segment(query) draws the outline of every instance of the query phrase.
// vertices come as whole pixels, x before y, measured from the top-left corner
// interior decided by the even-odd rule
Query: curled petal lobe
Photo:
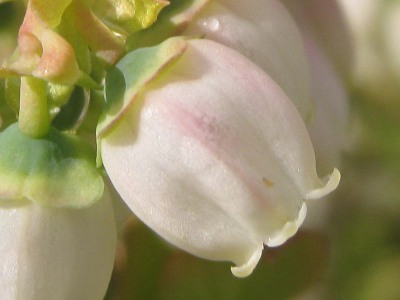
[[[247,262],[239,266],[237,266],[231,267],[231,271],[233,275],[240,278],[249,276],[252,272],[258,263],[261,257],[263,249],[263,245],[260,245],[259,248],[254,251],[253,255],[249,258]]]
[[[209,40],[191,40],[183,54],[142,92],[119,123],[100,141],[103,163],[114,186],[131,209],[147,224],[165,239],[187,251],[204,258],[215,260],[232,261],[236,266],[231,269],[234,274],[240,277],[249,275],[257,264],[264,244],[277,246],[293,235],[304,219],[306,208],[305,200],[309,192],[323,188],[324,184],[316,174],[314,152],[304,124],[295,107],[282,90],[267,74],[238,52]]]
[[[307,211],[307,207],[305,203],[304,202],[299,212],[299,215],[297,219],[293,221],[289,221],[285,224],[280,232],[274,236],[269,237],[267,242],[265,240],[265,244],[270,247],[276,247],[281,245],[286,242],[287,238],[293,236],[297,231],[297,230],[303,222],[306,216]]]

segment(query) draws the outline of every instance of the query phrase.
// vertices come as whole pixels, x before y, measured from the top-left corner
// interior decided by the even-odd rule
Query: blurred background
[[[202,260],[173,248],[160,239],[132,215],[121,231],[114,272],[106,300],[151,299],[247,299],[302,300],[323,299],[382,300],[400,299],[400,0],[340,0],[342,8],[350,29],[354,54],[350,78],[346,83],[350,104],[350,119],[348,144],[341,155],[340,169],[342,177],[338,190],[329,197],[309,204],[309,214],[306,222],[297,235],[280,248],[266,249],[258,266],[249,278],[237,279],[229,272],[229,263],[218,263]],[[17,2],[0,1],[0,64],[15,48],[15,37],[22,17],[23,9]]]

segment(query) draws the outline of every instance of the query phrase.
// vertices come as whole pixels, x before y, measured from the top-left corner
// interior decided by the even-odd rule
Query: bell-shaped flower
[[[233,48],[251,60],[271,76],[281,87],[296,106],[304,120],[308,120],[312,112],[312,102],[310,96],[310,83],[308,66],[303,44],[299,31],[293,18],[279,0],[255,0],[245,1],[217,0],[210,1],[201,8],[189,23],[183,34],[190,36],[201,36]]]
[[[90,147],[77,138],[51,129],[47,135],[39,139],[33,139],[23,134],[16,123],[0,132],[0,299],[15,300],[36,300],[49,299],[70,300],[103,299],[110,279],[114,261],[116,242],[116,230],[112,206],[108,192],[103,192],[104,184],[101,176],[96,168]]]
[[[306,200],[320,198],[336,188],[340,175],[336,168],[330,177],[322,180],[317,176],[313,149],[305,126],[296,108],[277,83],[260,68],[238,52],[212,41],[173,38],[156,47],[138,50],[127,55],[110,73],[106,81],[107,110],[98,127],[98,138],[103,164],[115,188],[135,214],[160,235],[173,244],[195,255],[212,260],[230,261],[237,265],[231,269],[233,274],[240,277],[247,276],[252,272],[260,258],[264,245],[272,247],[282,244],[296,232],[306,215]]]
[[[94,205],[83,209],[55,208],[43,207],[25,200],[18,203],[0,203],[0,299],[17,300],[29,299],[34,300],[51,299],[70,300],[103,299],[106,291],[113,267],[116,239],[114,220],[110,200],[105,197]]]

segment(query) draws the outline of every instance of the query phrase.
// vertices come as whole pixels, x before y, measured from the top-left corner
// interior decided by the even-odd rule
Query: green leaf
[[[187,44],[183,38],[171,38],[157,46],[139,49],[129,53],[113,68],[108,73],[105,80],[105,107],[97,128],[97,134],[98,138],[102,138],[117,124],[139,96],[142,90],[149,84],[158,77],[163,70],[179,57],[185,51]]]
[[[63,134],[52,128],[47,135],[39,139],[30,138],[20,131],[19,126],[15,123],[0,133],[0,200],[29,200],[42,206],[60,207],[81,208],[90,206],[102,197],[104,186],[103,179],[95,166],[94,151],[91,147],[76,137],[71,135]]]

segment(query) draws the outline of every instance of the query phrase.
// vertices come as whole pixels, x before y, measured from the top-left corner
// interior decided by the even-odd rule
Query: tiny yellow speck
[[[273,182],[264,177],[263,176],[262,180],[265,185],[269,188],[273,186],[274,184]]]

